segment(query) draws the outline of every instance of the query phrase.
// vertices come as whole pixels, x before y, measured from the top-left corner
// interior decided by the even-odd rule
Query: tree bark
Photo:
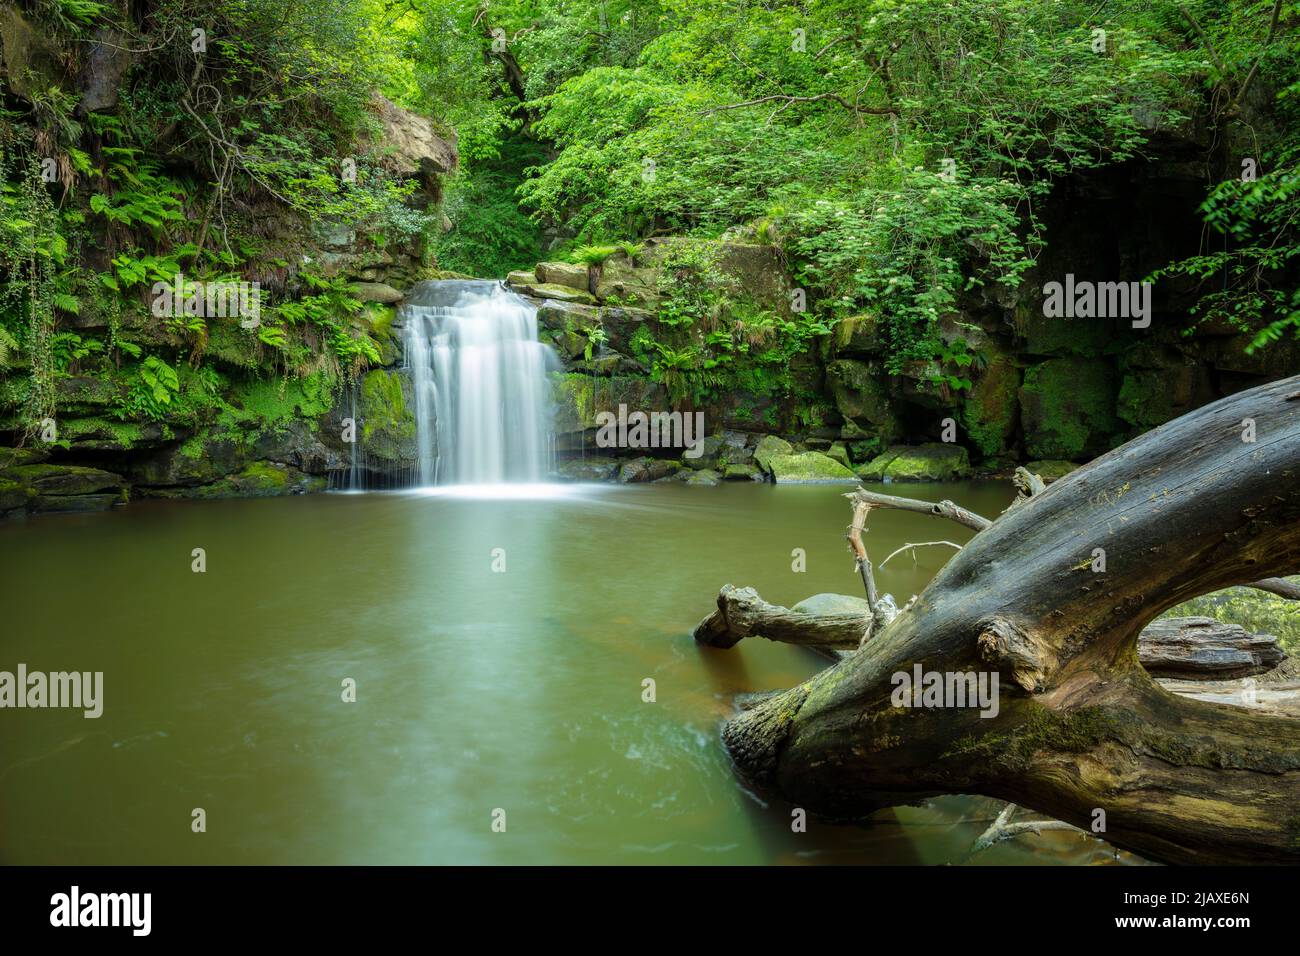
[[[1300,403],[1288,400],[1300,377],[1232,395],[1153,430],[1057,481],[985,527],[944,567],[914,603],[853,656],[736,716],[725,725],[722,736],[740,772],[793,803],[827,817],[850,818],[936,794],[969,793],[1001,798],[1090,830],[1096,809],[1104,811],[1106,840],[1155,860],[1179,863],[1300,863],[1300,724],[1293,720],[1175,696],[1160,687],[1138,662],[1138,635],[1161,612],[1200,594],[1300,570]],[[915,667],[942,674],[983,672],[999,678],[997,715],[983,718],[979,707],[896,707],[898,678]],[[1241,421],[1254,419],[1257,441],[1242,442]],[[1097,571],[1097,549],[1104,549],[1104,570]]]

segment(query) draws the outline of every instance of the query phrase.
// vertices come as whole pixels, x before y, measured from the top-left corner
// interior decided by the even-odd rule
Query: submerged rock
[[[858,476],[865,481],[949,481],[965,477],[971,472],[966,448],[958,445],[943,443],[928,443],[917,446],[893,446],[858,471]]]
[[[777,455],[768,459],[768,467],[776,483],[853,483],[858,479],[850,469],[834,459],[819,452],[809,451],[797,454]]]
[[[611,481],[618,475],[619,463],[617,459],[605,457],[588,457],[584,459],[573,459],[561,462],[557,468],[557,475],[566,481]]]

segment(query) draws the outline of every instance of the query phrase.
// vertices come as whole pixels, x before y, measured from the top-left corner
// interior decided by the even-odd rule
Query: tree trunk
[[[878,809],[944,793],[980,794],[1012,801],[1091,831],[1104,811],[1104,839],[1155,860],[1184,863],[1300,863],[1300,722],[1180,697],[1161,688],[1138,662],[1139,633],[1164,610],[1198,595],[1300,570],[1300,378],[1289,378],[1228,397],[1151,431],[1032,495],[981,531],[944,567],[914,603],[854,654],[789,691],[772,696],[727,722],[722,736],[741,773],[798,805],[826,816],[855,819]],[[939,675],[970,673],[998,679],[996,716],[971,706],[915,706],[897,691],[916,666]],[[1257,441],[1242,441],[1242,420],[1254,419]]]
[[[1248,632],[1240,626],[1204,617],[1173,617],[1154,620],[1139,635],[1138,658],[1144,669],[1154,677],[1190,680],[1223,680],[1261,674],[1273,668],[1286,657],[1275,636]],[[871,629],[872,618],[864,607],[861,613],[811,614],[767,603],[752,589],[725,585],[719,593],[717,610],[697,626],[693,635],[700,644],[728,649],[748,636],[817,648],[848,650],[858,648]]]

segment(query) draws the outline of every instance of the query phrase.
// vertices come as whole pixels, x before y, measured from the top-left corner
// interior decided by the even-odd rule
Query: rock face
[[[967,450],[960,445],[940,443],[929,443],[917,446],[893,446],[859,470],[858,477],[865,481],[950,481],[966,477],[970,470]]]
[[[384,126],[378,143],[383,157],[398,172],[405,175],[418,175],[431,183],[454,169],[458,161],[455,133],[442,134],[436,131],[431,120],[405,110],[377,93],[369,106]]]
[[[53,464],[34,460],[45,457],[43,452],[0,448],[0,516],[34,513],[101,511],[126,501],[127,482],[122,476],[99,469],[81,466]]]

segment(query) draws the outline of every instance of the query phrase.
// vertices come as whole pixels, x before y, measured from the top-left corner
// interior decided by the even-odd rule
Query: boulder
[[[30,464],[11,467],[0,476],[28,487],[38,496],[75,496],[106,492],[120,493],[126,486],[126,482],[120,475],[94,468],[81,466],[46,464]]]
[[[49,456],[49,452],[42,448],[22,448],[0,447],[0,471],[15,466],[39,463],[45,461]]]
[[[849,614],[860,614],[868,618],[871,614],[870,603],[865,598],[828,592],[816,594],[793,605],[791,611],[817,616]]]
[[[754,448],[753,459],[758,466],[767,472],[771,472],[770,461],[776,457],[793,455],[794,447],[788,442],[775,436],[769,435],[763,437]]]
[[[768,469],[777,483],[854,483],[858,479],[850,469],[826,455],[812,451],[797,454],[775,455],[767,460]]]
[[[718,472],[711,469],[704,469],[680,473],[679,476],[685,474],[682,478],[683,483],[688,485],[709,486],[715,486],[721,483],[722,479]]]
[[[389,305],[398,303],[405,297],[402,292],[388,284],[377,282],[355,282],[350,285],[353,296],[361,301]]]
[[[429,181],[435,176],[444,175],[454,169],[458,161],[457,146],[454,132],[443,135],[436,131],[431,119],[409,112],[380,95],[374,94],[369,108],[380,120],[382,127],[376,146],[381,156],[381,161],[402,175],[418,175]]]
[[[765,476],[759,468],[751,464],[727,464],[724,469],[723,476],[725,480],[732,481],[744,480],[759,481],[765,481]]]
[[[851,469],[852,466],[846,445],[842,442],[834,442],[826,451],[827,456],[841,463],[847,468]]]
[[[634,483],[649,482],[674,475],[680,468],[680,464],[675,461],[642,456],[624,463],[619,470],[617,480],[621,483]]]
[[[602,327],[601,311],[593,306],[546,298],[538,308],[537,319],[540,329],[549,336],[559,354],[570,363],[584,359],[590,339],[586,330]]]
[[[519,271],[509,273],[506,283],[511,289],[519,294],[533,298],[554,300],[558,302],[573,302],[585,304],[593,304],[597,301],[589,292],[563,285],[536,281],[532,273]]]
[[[828,364],[826,371],[826,383],[837,409],[846,421],[853,423],[867,433],[880,436],[884,442],[895,440],[904,433],[886,383],[883,369],[876,364],[852,359],[840,359]]]
[[[543,284],[550,284],[564,286],[585,292],[589,292],[589,268],[585,265],[560,262],[543,262],[536,265],[535,272],[536,281]]]
[[[963,446],[945,443],[928,443],[916,446],[893,446],[858,471],[858,476],[865,481],[950,481],[966,477],[970,471],[968,453]]]
[[[684,453],[681,460],[684,467],[695,470],[716,470],[724,465],[727,460],[728,446],[721,434],[705,436],[702,440],[697,437],[699,444],[699,455],[692,457]]]
[[[614,480],[619,470],[619,461],[613,458],[588,456],[580,459],[571,459],[561,462],[557,468],[557,474],[564,480],[579,482],[600,482]]]

